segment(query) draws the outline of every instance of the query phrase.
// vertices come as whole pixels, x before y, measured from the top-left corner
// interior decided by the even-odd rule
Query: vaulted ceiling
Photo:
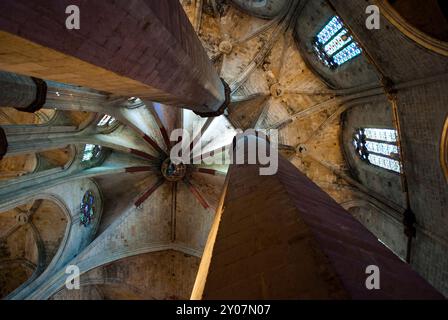
[[[375,219],[368,209],[363,212],[352,203],[365,197],[349,175],[350,164],[346,160],[342,141],[345,119],[352,100],[363,97],[352,95],[353,88],[359,91],[379,87],[381,74],[364,55],[342,72],[332,73],[315,58],[308,44],[319,26],[323,25],[334,12],[326,1],[319,0],[305,6],[303,1],[271,0],[260,1],[182,0],[182,4],[209,57],[220,75],[231,87],[232,102],[225,115],[215,118],[202,118],[190,111],[145,101],[143,107],[126,110],[117,117],[120,123],[108,129],[99,130],[97,124],[102,115],[84,111],[43,109],[39,113],[29,114],[6,108],[0,111],[0,125],[46,125],[50,127],[68,127],[86,137],[69,145],[56,145],[52,148],[8,157],[0,162],[1,180],[27,176],[51,169],[71,167],[70,175],[91,180],[101,204],[101,218],[92,229],[80,234],[87,239],[85,244],[68,245],[64,262],[74,261],[83,265],[84,281],[80,292],[60,291],[41,285],[36,297],[60,299],[188,299],[222,189],[227,167],[220,165],[187,165],[181,178],[171,182],[163,175],[162,166],[173,144],[166,140],[175,128],[185,128],[193,138],[201,131],[204,151],[216,150],[231,144],[236,128],[278,129],[280,152],[339,203],[344,204],[361,220]],[[70,225],[58,204],[33,196],[33,200],[0,214],[1,263],[6,265],[0,272],[4,296],[32,277],[41,264],[49,265]],[[102,144],[108,153],[97,166],[85,171],[81,164],[84,143]],[[67,175],[64,185],[60,183],[61,193],[71,193],[71,187],[84,191],[89,188],[82,184],[71,184]],[[29,219],[21,226],[18,216],[25,213]],[[115,103],[117,97],[105,95],[106,103]],[[69,210],[78,210],[78,198],[70,199],[74,204]],[[47,280],[62,281],[56,277],[45,275]],[[139,276],[131,270],[141,270],[143,274]],[[406,254],[398,249],[400,257]]]

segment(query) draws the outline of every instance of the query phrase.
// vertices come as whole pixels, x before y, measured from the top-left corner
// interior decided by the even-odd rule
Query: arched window
[[[399,150],[397,144],[397,134],[396,130],[391,129],[361,128],[355,131],[353,139],[353,144],[360,159],[368,163],[394,172],[401,173],[401,168],[399,156]]]
[[[99,158],[99,157],[101,153],[102,147],[98,145],[88,144],[86,144],[84,150],[82,161],[83,162],[85,162],[90,161],[90,160]]]
[[[330,20],[317,35],[313,40],[313,47],[320,61],[329,68],[334,70],[345,63],[351,60],[362,53],[362,50],[355,41],[353,37],[348,30],[343,24],[342,20],[337,16],[333,16]]]
[[[86,227],[89,225],[94,217],[95,213],[95,197],[92,192],[93,191],[86,191],[81,202],[80,223]]]
[[[116,119],[113,117],[109,115],[104,115],[98,123],[97,126],[100,127],[108,127],[112,125],[116,122]]]
[[[448,116],[445,121],[445,122],[442,134],[440,148],[440,159],[445,176],[448,182]]]
[[[130,109],[135,109],[145,105],[145,103],[140,98],[136,97],[130,97],[127,101],[127,108]]]
[[[267,4],[267,0],[252,0],[251,3],[252,1],[251,5],[254,7],[265,7]]]

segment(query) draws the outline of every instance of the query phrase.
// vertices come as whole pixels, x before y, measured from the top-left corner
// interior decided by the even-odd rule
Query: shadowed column
[[[105,106],[108,102],[109,95],[105,93],[78,86],[69,85],[62,83],[50,81],[3,71],[0,71],[0,108],[5,107],[12,107],[20,111],[33,113],[43,108],[54,108],[62,110],[73,110],[105,113]]]
[[[8,143],[7,140],[6,135],[2,127],[0,127],[0,160],[2,160],[4,156],[7,152],[8,147]]]
[[[228,97],[224,84],[218,76],[191,25],[178,0],[155,1],[151,0],[117,1],[49,0],[45,1],[23,0],[2,0],[0,4],[0,69],[45,79],[79,85],[124,96],[138,96],[167,104],[191,109],[198,113],[211,115],[222,113]],[[80,29],[67,30],[66,25],[66,8],[70,5],[77,5],[80,10]]]
[[[47,92],[47,85],[43,80],[31,77],[0,71],[0,107],[12,107],[18,110],[32,113],[37,111],[45,104]]]
[[[443,297],[406,264],[397,257],[353,217],[288,161],[279,156],[278,172],[271,176],[263,176],[259,174],[260,165],[231,165],[227,176],[226,185],[203,256],[191,299],[430,299]],[[367,290],[366,281],[370,274],[366,274],[367,266],[378,266],[380,289]],[[261,148],[266,147],[266,141],[260,139]]]

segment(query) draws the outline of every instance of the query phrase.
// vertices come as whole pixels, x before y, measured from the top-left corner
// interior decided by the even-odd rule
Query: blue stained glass
[[[362,160],[368,163],[394,172],[401,173],[401,167],[399,157],[399,149],[397,143],[397,135],[396,130],[388,129],[362,128],[355,131],[353,138],[353,144],[356,152]]]
[[[333,54],[350,42],[354,39],[350,36],[346,34],[348,34],[348,30],[344,28],[340,33],[327,44],[325,45],[324,49],[328,55],[332,55]]]
[[[338,16],[334,16],[323,28],[314,39],[312,45],[315,52],[319,60],[330,69],[335,69],[352,59],[361,54],[362,50],[354,40],[353,37],[344,26],[341,20]]]
[[[330,20],[330,21],[317,36],[318,41],[322,44],[324,44],[328,42],[343,26],[341,21],[340,21],[339,17],[335,16]]]
[[[362,52],[361,48],[358,47],[356,43],[352,42],[352,43],[333,56],[333,59],[336,64],[341,65],[357,56],[361,54]]]
[[[89,225],[94,217],[95,211],[95,198],[92,192],[91,191],[87,191],[84,195],[81,203],[80,218],[80,223],[86,227]]]
[[[401,171],[400,165],[399,161],[392,159],[380,156],[374,155],[369,155],[368,160],[369,158],[369,162],[375,165],[395,172],[400,173]]]
[[[396,130],[388,129],[387,129],[366,128],[364,131],[367,138],[375,140],[381,140],[389,142],[396,142],[397,140],[397,134]]]
[[[371,152],[378,153],[376,154],[381,154],[392,157],[398,154],[398,147],[395,145],[388,144],[371,141],[367,141],[366,144],[367,149]]]

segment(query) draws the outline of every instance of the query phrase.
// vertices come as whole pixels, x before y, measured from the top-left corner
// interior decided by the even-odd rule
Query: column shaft
[[[124,96],[138,96],[171,105],[189,108],[199,113],[209,113],[220,112],[226,98],[224,85],[209,59],[178,0],[155,1],[151,0],[115,1],[49,0],[45,1],[23,0],[5,0],[0,2],[0,53],[2,57],[0,69],[56,81],[79,85]],[[67,30],[66,19],[70,16],[64,12],[69,5],[77,5],[80,10],[80,29]]]
[[[42,108],[55,108],[61,110],[72,110],[96,112],[100,113],[105,112],[105,106],[108,102],[109,95],[101,92],[77,86],[51,81],[46,81],[28,76],[20,75],[15,73],[0,71],[0,107],[13,107],[20,111],[31,112],[35,112]]]
[[[24,112],[34,112],[39,110],[44,105],[47,92],[47,88],[46,84],[43,80],[31,77],[0,71],[0,107],[12,107]]]
[[[218,211],[201,263],[192,296],[193,299],[387,299],[443,298],[440,294],[406,264],[397,257],[360,223],[288,161],[279,156],[278,172],[271,176],[260,176],[259,171],[260,165],[232,165],[228,171],[226,193],[223,197],[222,210]],[[380,290],[369,290],[366,286],[366,281],[370,274],[366,273],[367,267],[373,265],[379,268]]]

